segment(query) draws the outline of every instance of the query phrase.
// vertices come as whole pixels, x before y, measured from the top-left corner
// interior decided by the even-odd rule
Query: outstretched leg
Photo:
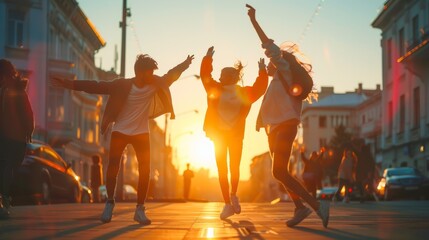
[[[288,166],[293,142],[295,138],[297,131],[296,125],[290,124],[292,125],[281,126],[274,132],[269,135],[270,147],[272,149],[273,163],[273,167],[272,171],[275,178],[282,183],[284,187],[298,196],[309,204],[316,212],[319,208],[319,204],[315,198],[309,194],[305,188],[292,176],[290,174],[288,170]],[[297,199],[294,199],[295,204],[297,204]],[[299,202],[297,206],[299,206]]]

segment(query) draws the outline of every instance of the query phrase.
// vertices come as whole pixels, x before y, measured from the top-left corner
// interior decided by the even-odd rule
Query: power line
[[[132,30],[136,44],[138,48],[140,54],[143,53],[142,50],[139,39],[137,33],[134,23],[134,21],[132,17],[130,15],[130,25],[129,25]]]
[[[316,16],[319,15],[320,12],[322,8],[323,4],[326,1],[324,0],[320,0],[320,1],[317,6],[315,10],[311,16],[304,29],[302,32],[298,41],[299,45],[302,42],[306,35],[313,23]]]

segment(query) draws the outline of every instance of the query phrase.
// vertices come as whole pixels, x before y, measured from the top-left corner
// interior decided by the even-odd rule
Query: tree
[[[331,183],[337,178],[337,172],[341,159],[344,148],[346,145],[351,143],[352,139],[352,134],[348,132],[345,126],[341,125],[335,128],[335,135],[331,139],[328,146],[328,151],[327,164],[325,167],[325,174],[330,177]]]

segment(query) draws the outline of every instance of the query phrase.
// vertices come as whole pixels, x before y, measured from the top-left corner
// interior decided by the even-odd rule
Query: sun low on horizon
[[[208,169],[210,173],[210,177],[217,177],[217,169],[214,152],[214,147],[212,141],[205,136],[203,132],[197,133],[190,133],[176,141],[173,147],[173,165],[177,168],[180,176],[186,168],[186,164],[189,163],[190,165],[190,169],[197,173],[200,168]]]

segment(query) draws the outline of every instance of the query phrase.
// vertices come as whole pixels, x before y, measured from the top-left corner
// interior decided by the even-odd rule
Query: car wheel
[[[384,199],[385,201],[389,201],[392,200],[391,194],[390,194],[388,189],[386,186],[384,194]]]
[[[90,203],[90,196],[85,192],[83,193],[82,194],[81,203]]]
[[[71,197],[70,201],[73,203],[79,203],[80,201],[80,195],[81,197],[79,189],[77,186],[75,186],[72,188]]]
[[[51,191],[49,182],[47,180],[43,180],[40,187],[41,195],[40,203],[43,204],[50,204],[51,202]]]

